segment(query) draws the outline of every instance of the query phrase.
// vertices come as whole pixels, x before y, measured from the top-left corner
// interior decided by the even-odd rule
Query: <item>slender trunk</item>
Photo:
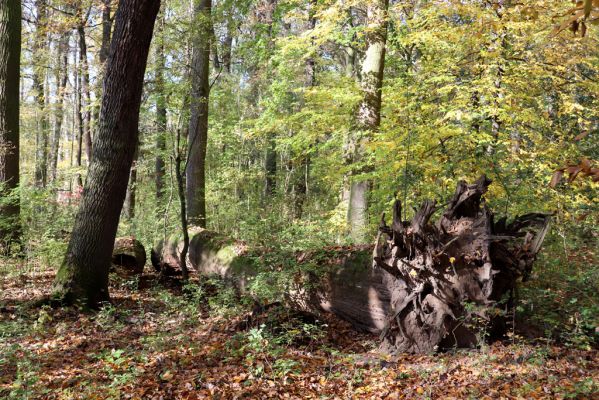
[[[181,155],[181,130],[180,127],[177,131],[175,150],[175,157],[174,157],[176,181],[177,181],[178,196],[180,204],[180,221],[183,234],[183,245],[178,259],[183,260],[181,266],[183,280],[188,280],[188,274],[187,263],[186,263],[190,240],[189,236],[186,201],[185,195],[184,174],[182,167],[183,161]],[[160,272],[163,277],[165,272],[164,270]]]
[[[265,197],[267,198],[272,196],[276,193],[277,179],[277,160],[278,156],[277,152],[275,132],[271,132],[268,136],[267,141],[268,139],[265,156]],[[277,4],[277,0],[266,0],[263,19],[263,23],[268,26],[267,40],[268,58],[272,57],[274,40],[273,42],[274,30],[274,15]],[[270,63],[268,59],[266,63]]]
[[[46,55],[47,47],[47,35],[46,31],[47,15],[47,7],[46,0],[36,0],[37,20],[33,49],[34,64],[33,69],[33,82],[32,86],[37,106],[37,110],[38,126],[36,132],[36,151],[35,174],[35,186],[38,188],[45,188],[47,181],[48,148],[49,128],[48,117],[46,111],[46,104],[44,87],[47,59]]]
[[[135,214],[136,191],[137,177],[137,163],[139,148],[139,144],[137,144],[134,158],[130,172],[128,184],[124,202],[123,213],[125,218],[130,221],[134,218]]]
[[[0,252],[7,250],[17,241],[20,234],[19,216],[20,212],[20,202],[18,196],[14,198],[8,195],[19,186],[19,102],[20,80],[21,28],[21,3],[17,1],[0,1],[0,8],[0,200]]]
[[[232,23],[228,23],[227,28],[226,35],[223,41],[222,48],[222,62],[224,71],[228,74],[232,73],[231,72],[232,52],[232,47],[233,39],[231,31],[233,30]]]
[[[361,79],[362,100],[356,112],[355,125],[350,139],[352,152],[351,157],[351,163],[364,163],[366,145],[378,128],[380,124],[381,96],[385,56],[385,49],[387,34],[387,18],[388,0],[376,0],[369,3],[367,13],[368,34],[366,35],[367,47],[365,59],[362,66]],[[352,171],[348,216],[348,220],[351,230],[351,235],[354,241],[361,243],[365,242],[368,222],[367,217],[369,183],[357,175],[368,171],[368,166],[362,166]]]
[[[102,70],[104,67],[104,65],[108,57],[110,45],[111,33],[112,26],[111,11],[111,0],[103,0],[102,11],[102,38],[101,45],[99,53],[99,59]]]
[[[76,167],[80,170],[82,166],[82,151],[83,147],[84,125],[84,121],[82,111],[81,79],[81,72],[80,63],[77,63],[77,67],[75,70],[75,112],[77,120],[77,132],[76,141],[77,143],[75,159],[76,157]],[[77,189],[83,186],[83,182],[81,172],[79,170],[76,176],[76,187]]]
[[[310,159],[309,155],[306,155],[301,158],[300,165],[300,175],[294,189],[295,194],[294,215],[294,219],[301,219],[307,194],[309,174]],[[316,63],[314,57],[310,56],[306,61],[306,79],[305,86],[308,88],[313,88],[316,84]],[[308,23],[308,27],[312,32],[316,26],[315,8],[317,4],[317,0],[311,0],[310,5]],[[311,45],[314,46],[314,38],[312,35],[311,40]]]
[[[81,84],[80,88],[81,94],[84,99],[84,106],[82,103],[83,135],[87,159],[89,165],[92,155],[91,121],[91,107],[89,83],[89,71],[87,55],[87,47],[84,28],[86,21],[82,21],[77,28],[78,35],[79,55],[80,80]]]
[[[55,182],[57,175],[57,167],[61,133],[64,116],[64,100],[68,76],[68,49],[69,33],[65,32],[61,36],[58,47],[58,57],[57,66],[55,72],[55,78],[57,85],[57,97],[55,118],[54,133],[53,139],[51,143],[50,160],[50,182]]]
[[[190,104],[190,119],[188,136],[189,156],[186,171],[186,191],[187,215],[190,225],[196,225],[202,227],[206,227],[206,201],[205,197],[206,185],[205,167],[208,132],[209,93],[210,88],[209,77],[209,68],[212,32],[211,11],[211,0],[198,0],[195,10],[195,16],[196,22],[199,26],[197,36],[194,41],[192,61],[192,86]]]
[[[156,100],[156,123],[157,127],[156,146],[157,154],[155,164],[155,173],[156,197],[159,204],[162,199],[164,188],[165,166],[164,156],[166,149],[166,131],[167,119],[166,100],[164,82],[164,73],[166,66],[166,61],[164,51],[164,38],[161,36],[164,28],[164,15],[158,21],[158,30],[157,35],[158,44],[156,47],[156,89],[157,93]]]
[[[276,143],[274,137],[270,137],[267,146],[265,156],[265,190],[264,188],[265,196],[268,197],[274,195],[276,191],[276,187],[277,159]]]
[[[126,191],[128,178],[138,139],[139,113],[144,75],[154,22],[160,5],[160,0],[121,0],[115,18],[115,30],[108,57],[98,131],[93,148],[94,152],[86,181],[85,187],[64,261],[57,274],[54,285],[55,298],[68,303],[80,303],[95,308],[105,301],[109,301],[108,280],[112,252],[120,215]]]
[[[112,0],[102,0],[102,37],[100,45],[100,51],[98,52],[99,68],[99,73],[96,79],[96,83],[94,90],[97,99],[93,107],[93,120],[95,124],[93,131],[95,135],[97,132],[100,107],[99,108],[100,101],[97,101],[101,98],[102,92],[102,83],[104,74],[105,66],[109,51],[112,27],[111,10],[111,4]]]

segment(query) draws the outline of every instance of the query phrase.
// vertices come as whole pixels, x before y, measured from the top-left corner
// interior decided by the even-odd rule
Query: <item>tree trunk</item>
[[[372,246],[324,249],[311,254],[301,253],[290,253],[288,257],[300,264],[319,262],[319,274],[298,272],[290,282],[282,295],[288,304],[294,308],[314,313],[331,312],[348,321],[358,330],[378,333],[384,328],[390,297],[388,290],[383,284],[384,274],[380,269],[369,268],[372,262]],[[204,276],[216,276],[227,280],[242,292],[247,292],[252,282],[261,270],[255,261],[264,250],[258,249],[250,250],[244,243],[204,229],[190,228],[190,238],[189,251],[186,265],[189,271]],[[170,236],[166,243],[159,241],[151,252],[152,265],[162,274],[169,275],[180,274],[182,265],[180,256],[183,242],[180,234]]]
[[[349,147],[351,163],[364,164],[365,146],[380,125],[381,95],[385,57],[385,50],[387,34],[387,20],[388,0],[374,0],[368,3],[367,14],[367,22],[368,28],[366,36],[367,45],[366,56],[362,66],[361,79],[361,87],[363,98],[356,112],[355,121]],[[367,218],[369,183],[356,175],[367,171],[368,167],[362,165],[352,171],[348,217],[351,236],[356,243],[363,243],[366,239],[368,222]]]
[[[103,0],[102,9],[102,38],[101,45],[99,53],[99,59],[102,70],[109,54],[111,34],[112,27],[111,10],[111,4],[112,0]]]
[[[164,16],[161,16],[158,21],[156,38],[158,41],[156,48],[156,79],[156,124],[157,128],[156,143],[155,178],[156,192],[156,196],[160,209],[160,203],[163,197],[165,170],[165,163],[164,159],[166,148],[167,114],[166,105],[164,74],[166,66],[166,61],[164,51],[164,38],[162,37],[164,26]]]
[[[275,194],[276,190],[277,159],[278,155],[276,149],[276,143],[271,132],[267,145],[265,156],[265,188],[264,186],[265,197],[270,197]]]
[[[125,199],[124,203],[123,212],[125,218],[130,221],[134,218],[135,214],[136,193],[137,177],[137,163],[139,148],[139,144],[137,144],[133,161],[130,172],[129,177]]]
[[[391,227],[386,226],[383,216],[374,256],[375,265],[387,272],[385,281],[391,293],[391,312],[381,336],[384,340],[382,348],[391,353],[403,352],[424,353],[453,346],[466,347],[480,344],[485,336],[497,337],[505,332],[505,316],[512,307],[512,294],[519,278],[527,279],[548,228],[549,216],[542,214],[528,214],[517,218],[508,225],[504,217],[495,223],[492,212],[485,206],[482,197],[491,182],[484,176],[470,186],[463,181],[459,182],[455,193],[436,225],[429,222],[433,214],[440,209],[434,201],[426,200],[411,221],[401,221],[401,203],[396,201],[393,212],[393,222]]]
[[[186,193],[187,217],[190,224],[205,227],[206,223],[206,176],[205,172],[206,164],[206,153],[208,132],[209,93],[210,89],[209,76],[209,68],[212,31],[211,0],[197,0],[195,11],[195,19],[199,26],[197,35],[194,39],[192,62],[192,88],[190,102],[190,120],[188,136],[189,156],[186,171]]]
[[[82,165],[83,139],[84,135],[84,121],[82,109],[81,76],[81,71],[80,60],[78,60],[74,78],[76,87],[75,90],[75,113],[77,121],[77,132],[76,139],[77,143],[75,160],[76,162],[76,166],[80,169]],[[76,188],[79,188],[83,186],[83,180],[80,172],[77,172],[76,177]]]
[[[55,182],[57,175],[58,154],[60,145],[60,140],[64,115],[64,102],[65,94],[68,78],[68,52],[69,32],[64,32],[61,36],[58,47],[57,55],[58,59],[55,74],[55,78],[57,86],[57,95],[55,119],[54,134],[51,144],[50,159],[50,182]]]
[[[37,106],[37,117],[39,121],[36,132],[36,155],[34,183],[37,188],[45,188],[47,182],[48,146],[49,130],[48,117],[46,111],[46,98],[44,88],[47,60],[47,34],[46,30],[47,18],[47,7],[46,0],[36,0],[37,22],[34,40],[33,49],[34,64],[33,67],[33,82],[32,86]]]
[[[90,307],[98,307],[102,302],[109,301],[108,278],[113,247],[127,186],[128,178],[138,139],[139,114],[143,81],[153,26],[160,4],[160,0],[121,0],[115,18],[115,29],[106,70],[98,133],[93,148],[93,155],[81,201],[65,258],[55,280],[54,291],[56,298],[67,303],[81,303]]]
[[[8,196],[19,186],[19,98],[20,76],[21,30],[21,6],[19,1],[1,1],[0,6],[0,199],[0,252],[7,250],[17,241],[20,233],[20,204],[19,197]]]
[[[108,57],[109,51],[112,28],[111,5],[112,0],[102,0],[102,34],[100,46],[100,51],[98,52],[99,68],[99,73],[96,79],[95,91],[96,99],[100,99],[102,95],[102,84],[105,68],[105,64]],[[99,101],[96,101],[93,110],[93,120],[98,126],[99,112]],[[97,133],[97,125],[93,131]]]
[[[77,27],[79,51],[79,62],[81,84],[80,88],[81,94],[84,99],[84,106],[82,103],[83,134],[86,156],[89,164],[91,160],[92,154],[91,119],[91,106],[89,82],[89,71],[87,55],[87,47],[85,35],[85,24],[86,26],[89,10],[82,19]]]

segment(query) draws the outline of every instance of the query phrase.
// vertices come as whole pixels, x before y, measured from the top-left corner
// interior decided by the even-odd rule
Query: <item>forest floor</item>
[[[319,321],[275,307],[261,313],[252,313],[252,304],[240,304],[234,293],[215,282],[192,282],[184,287],[173,285],[166,289],[151,274],[140,281],[112,280],[112,305],[96,313],[80,314],[73,310],[34,307],[31,302],[49,293],[53,276],[52,271],[42,270],[0,275],[0,398],[35,399],[108,399],[290,398],[371,399],[422,398],[446,399],[535,398],[595,398],[599,393],[599,353],[595,350],[582,350],[548,341],[524,339],[516,334],[506,342],[497,342],[476,350],[459,350],[433,355],[403,355],[393,359],[376,356],[377,338],[353,331],[347,324],[332,318]]]

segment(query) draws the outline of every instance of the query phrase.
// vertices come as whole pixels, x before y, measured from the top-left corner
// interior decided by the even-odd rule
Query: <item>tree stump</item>
[[[132,237],[122,237],[115,240],[114,249],[112,255],[112,266],[111,270],[122,276],[130,277],[131,276],[142,275],[146,261],[146,254],[145,249],[141,242]]]
[[[476,345],[487,336],[497,336],[505,332],[505,313],[512,309],[513,292],[518,280],[527,278],[548,228],[549,215],[536,213],[516,217],[509,225],[504,217],[495,223],[492,213],[486,206],[482,197],[492,181],[483,176],[471,186],[462,181],[458,183],[456,192],[436,224],[429,222],[434,213],[441,209],[434,201],[426,200],[411,221],[401,221],[401,201],[395,201],[392,225],[388,227],[383,216],[373,255],[374,266],[385,271],[385,282],[391,294],[390,313],[381,334],[383,350],[389,353],[425,353],[452,346],[467,347]]]

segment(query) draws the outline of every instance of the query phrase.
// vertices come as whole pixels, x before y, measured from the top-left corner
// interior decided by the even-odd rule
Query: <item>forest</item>
[[[590,399],[599,394],[599,0],[123,0],[0,0],[0,399]]]

